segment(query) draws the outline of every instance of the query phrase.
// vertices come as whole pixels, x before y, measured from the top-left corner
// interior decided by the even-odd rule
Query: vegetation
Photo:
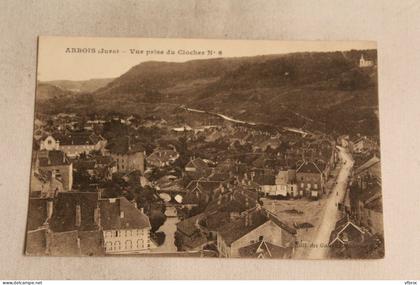
[[[301,127],[308,127],[330,133],[347,133],[351,134],[363,132],[368,135],[378,133],[379,125],[376,113],[378,108],[376,67],[360,69],[357,62],[362,53],[369,58],[376,58],[376,50],[354,51],[344,52],[308,53],[223,59],[196,60],[184,63],[148,62],[138,65],[105,86],[89,94],[77,94],[43,84],[38,84],[37,107],[44,112],[76,111],[80,113],[114,113],[116,106],[124,114],[156,115],[172,122],[182,121],[182,117],[191,115],[176,111],[178,106],[185,105],[210,111],[219,112],[245,120],[282,126]]]

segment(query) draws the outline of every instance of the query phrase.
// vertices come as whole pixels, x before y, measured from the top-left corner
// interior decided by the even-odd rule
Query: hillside
[[[101,88],[106,86],[106,85],[114,80],[114,78],[102,78],[98,79],[92,79],[81,81],[61,80],[51,81],[47,81],[43,82],[43,83],[58,87],[59,88],[70,91],[75,92],[84,93],[89,92],[93,92]]]
[[[36,93],[36,98],[37,102],[40,101],[46,101],[57,97],[57,98],[69,96],[73,93],[71,92],[63,89],[50,84],[38,82]]]
[[[346,52],[308,53],[221,59],[198,60],[181,63],[159,62],[146,62],[133,67],[126,73],[88,96],[64,102],[56,106],[56,110],[63,109],[90,112],[113,112],[117,110],[122,113],[136,113],[143,116],[156,115],[169,119],[173,117],[177,106],[182,105],[225,114],[239,119],[257,122],[298,127],[309,127],[337,133],[368,132],[377,133],[379,124],[375,112],[378,108],[376,67],[358,68],[358,60],[363,52],[366,58],[376,59],[376,50],[362,51],[352,51]]]

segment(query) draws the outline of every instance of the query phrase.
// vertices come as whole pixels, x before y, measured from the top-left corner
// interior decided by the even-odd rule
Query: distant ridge
[[[115,79],[113,78],[101,78],[97,79],[91,79],[82,81],[60,80],[51,81],[47,81],[41,82],[58,87],[64,90],[81,93],[91,93],[101,88],[106,86],[109,83]]]
[[[376,66],[361,69],[358,65],[361,54],[372,59],[377,59],[376,50],[352,50],[344,52],[309,52],[249,57],[194,60],[180,63],[151,61],[142,63],[133,67],[118,78],[99,81],[83,100],[67,96],[66,99],[56,101],[53,106],[45,104],[39,109],[48,112],[71,111],[86,112],[116,112],[131,114],[135,113],[142,116],[155,115],[169,120],[175,113],[176,106],[184,105],[188,107],[227,115],[240,120],[283,125],[300,128],[309,123],[313,124],[313,128],[343,133],[371,131],[376,134],[379,130],[379,123],[375,113],[378,109],[377,78]],[[55,81],[54,84],[65,90],[81,89],[82,83],[70,84],[66,81]]]

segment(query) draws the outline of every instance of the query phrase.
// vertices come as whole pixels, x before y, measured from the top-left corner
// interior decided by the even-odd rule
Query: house
[[[58,150],[59,148],[59,143],[52,135],[48,135],[44,137],[46,138],[41,139],[40,144],[40,150],[49,150],[47,151],[54,150]]]
[[[147,250],[153,247],[154,245],[150,238],[150,231],[151,227],[148,216],[144,214],[142,210],[137,208],[135,204],[129,201],[124,197],[108,199],[101,198],[100,192],[70,192],[66,193],[60,193],[54,202],[54,206],[49,225],[50,230],[54,233],[63,235],[77,232],[78,234],[100,232],[100,236],[97,241],[101,241],[100,246],[106,254],[125,253],[134,253]]]
[[[110,254],[132,253],[150,250],[155,246],[150,237],[151,224],[147,215],[145,215],[142,209],[138,209],[134,203],[130,202],[124,197],[108,199],[101,199],[99,204],[100,206],[100,224],[102,229],[105,249],[105,253]]]
[[[40,147],[41,150],[61,150],[66,153],[67,156],[73,158],[78,156],[83,153],[87,154],[93,151],[99,151],[103,150],[107,142],[102,136],[87,132],[73,132],[68,134],[49,135],[43,140],[41,140]]]
[[[296,239],[296,230],[278,219],[275,215],[257,206],[256,208],[247,211],[241,214],[241,217],[225,225],[218,230],[217,239],[217,246],[220,257],[240,257],[246,250],[244,248],[257,242],[264,241],[273,245],[286,249],[294,247]],[[292,249],[290,253],[294,250]]]
[[[382,198],[382,191],[380,181],[373,176],[367,175],[366,176],[358,178],[351,188],[352,202],[352,213],[358,223],[363,226],[370,229],[371,232],[375,234],[379,234],[383,235],[383,221]]]
[[[288,169],[286,170],[282,169],[278,171],[277,175],[268,174],[262,175],[258,175],[254,178],[254,182],[260,185],[259,191],[269,196],[295,197],[299,195],[297,186],[296,181],[296,170],[292,169]]]
[[[72,163],[64,152],[60,150],[42,150],[37,152],[37,156],[36,165],[35,169],[42,172],[49,172],[54,173],[54,179],[61,180],[64,191],[69,191],[72,189],[73,181],[73,165]]]
[[[374,65],[374,61],[373,60],[369,60],[365,59],[364,55],[362,53],[361,56],[359,60],[359,66],[360,68],[371,67]]]
[[[296,182],[298,186],[299,195],[309,197],[313,199],[317,199],[323,194],[324,190],[324,177],[323,173],[315,162],[304,161],[296,170]]]
[[[285,247],[278,246],[266,241],[262,237],[262,239],[252,244],[243,247],[239,249],[239,253],[240,257],[246,258],[250,258],[267,259],[265,258],[274,259],[281,259],[290,258],[292,253],[293,249],[292,247],[283,248]]]
[[[186,164],[185,169],[186,175],[193,179],[199,179],[203,177],[208,177],[212,172],[212,170],[204,160],[200,158],[191,158],[191,160]]]
[[[117,172],[116,162],[112,160],[112,156],[105,156],[100,155],[96,156],[92,156],[80,158],[73,160],[73,168],[75,172],[86,171],[90,176],[95,177],[101,179],[108,180],[112,179],[112,174]]]
[[[175,162],[179,157],[179,156],[178,152],[172,149],[163,149],[159,148],[154,150],[152,154],[149,155],[146,159],[147,165],[153,167],[158,167],[156,168],[168,166]]]
[[[361,177],[367,175],[371,175],[375,177],[380,180],[381,180],[381,171],[380,158],[379,158],[375,155],[372,156],[372,157],[366,160],[359,166],[355,169],[354,173],[356,177]]]
[[[216,240],[218,232],[218,230],[226,224],[231,222],[241,217],[241,213],[257,206],[258,202],[258,193],[241,187],[235,187],[228,192],[222,193],[215,199],[208,204],[204,212],[205,215],[199,222],[202,232],[205,233],[208,240]]]
[[[382,196],[380,193],[376,193],[376,194],[372,196],[365,200],[363,204],[362,221],[361,223],[369,228],[373,234],[379,234],[383,236],[384,231],[383,226],[383,215],[382,200]]]
[[[363,242],[365,238],[366,232],[360,227],[347,215],[338,221],[337,221],[334,229],[331,233],[329,242],[329,246],[338,249],[345,247],[353,243],[359,243]]]
[[[250,142],[251,134],[249,133],[245,130],[237,130],[230,136],[229,137],[230,145],[232,146],[236,144],[237,143],[239,143],[239,145],[244,145],[249,142]]]
[[[374,151],[378,149],[377,144],[371,139],[366,136],[357,136],[357,137],[353,139],[352,144],[351,142],[352,151],[356,153],[360,153],[370,151]]]
[[[281,144],[281,141],[279,137],[277,136],[273,137],[271,137],[268,139],[261,142],[256,145],[253,146],[253,150],[255,151],[259,150],[261,151],[265,151],[269,148],[273,149],[277,149]]]
[[[287,192],[287,196],[291,197],[295,197],[299,196],[298,189],[296,182],[296,169],[291,168],[287,168],[287,169],[284,168],[279,170],[275,178],[275,181],[276,185],[285,186],[286,186]]]
[[[194,204],[207,203],[214,198],[217,193],[222,192],[223,194],[224,188],[223,183],[219,181],[209,181],[202,179],[194,180],[190,181],[186,188],[186,195],[184,201],[184,203],[190,204]]]
[[[145,165],[145,151],[144,147],[140,144],[133,144],[130,137],[124,137],[110,142],[108,148],[112,159],[116,162],[117,172],[127,172],[135,170],[139,170],[143,175],[145,170],[144,163]]]
[[[178,251],[192,251],[201,250],[207,242],[205,235],[203,234],[198,226],[198,221],[203,218],[204,214],[199,214],[186,219],[181,221],[176,224],[177,230],[175,234],[175,241]]]
[[[104,255],[103,242],[100,234],[97,213],[97,203],[98,193],[59,192],[55,199],[30,199],[28,215],[28,222],[26,242],[26,254],[33,255],[51,255],[66,256],[89,255]]]

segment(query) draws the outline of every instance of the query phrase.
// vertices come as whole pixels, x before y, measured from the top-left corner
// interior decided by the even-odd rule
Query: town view
[[[25,253],[29,255],[72,256],[110,256],[121,255],[193,257],[300,259],[366,259],[383,258],[384,252],[376,49],[352,50],[332,52],[303,52],[231,58],[214,58],[182,62],[152,61],[134,63],[132,68],[118,77],[79,81],[64,80],[37,81],[31,174]]]

